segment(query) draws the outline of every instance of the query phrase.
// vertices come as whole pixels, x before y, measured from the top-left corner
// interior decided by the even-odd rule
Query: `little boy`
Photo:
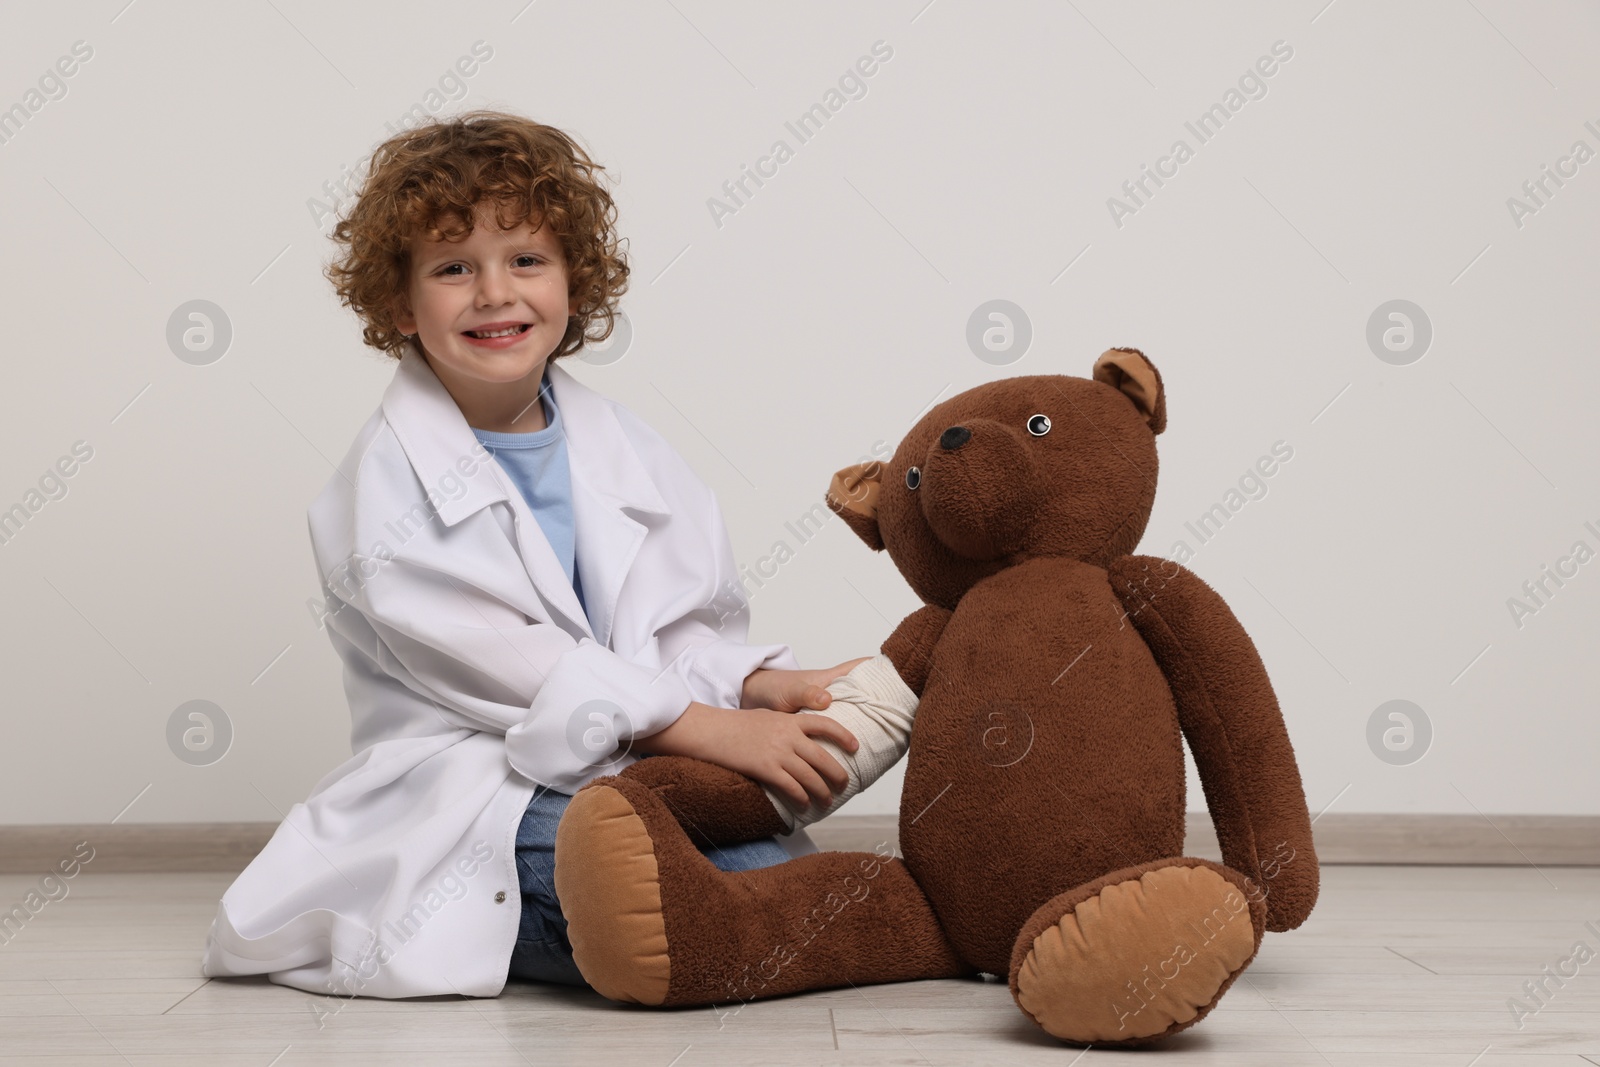
[[[580,984],[552,883],[554,831],[572,791],[643,756],[674,753],[713,761],[761,781],[791,831],[834,809],[904,754],[916,700],[882,655],[801,671],[787,644],[746,644],[749,618],[717,499],[660,434],[556,364],[609,333],[629,272],[613,231],[615,208],[584,151],[562,132],[512,115],[480,111],[401,133],[376,150],[358,202],[332,234],[345,253],[327,272],[342,300],[364,319],[364,342],[399,360],[394,380],[308,516],[331,640],[343,661],[355,756],[323,778],[224,896],[206,943],[205,974],[255,974],[318,992],[399,997],[438,994],[497,995],[508,976]],[[767,866],[790,857],[775,837],[704,852],[725,871]]]

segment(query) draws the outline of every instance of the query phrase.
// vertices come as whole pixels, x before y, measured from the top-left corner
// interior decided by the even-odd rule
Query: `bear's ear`
[[[1165,396],[1159,372],[1141,351],[1130,348],[1112,348],[1103,353],[1095,362],[1092,373],[1093,379],[1112,386],[1128,397],[1143,416],[1154,434],[1160,434],[1166,426]]]
[[[845,467],[834,474],[825,497],[825,503],[875,552],[884,548],[877,519],[877,504],[883,465],[878,460]]]

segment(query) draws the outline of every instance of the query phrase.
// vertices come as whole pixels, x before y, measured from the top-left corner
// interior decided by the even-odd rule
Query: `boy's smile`
[[[546,225],[535,229],[531,222],[504,231],[497,226],[492,202],[476,205],[473,234],[460,241],[435,241],[413,237],[407,297],[394,322],[403,333],[416,335],[429,364],[473,428],[502,432],[532,432],[547,426],[538,393],[548,355],[560,344],[578,301],[569,295],[565,255],[559,238]]]

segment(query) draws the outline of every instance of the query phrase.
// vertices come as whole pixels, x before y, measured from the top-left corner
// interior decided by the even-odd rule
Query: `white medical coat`
[[[693,701],[738,708],[743,680],[754,668],[798,668],[788,644],[747,645],[749,614],[717,499],[667,441],[622,405],[586,387],[557,363],[549,366],[550,388],[564,421],[571,475],[577,564],[588,609],[586,613],[523,497],[481,445],[441,382],[414,346],[405,353],[377,409],[307,514],[326,605],[323,620],[342,662],[355,755],[323,778],[225,893],[205,943],[205,975],[268,974],[272,982],[343,996],[496,995],[502,991],[521,916],[514,833],[537,783],[568,793],[635,760],[626,741],[667,727]],[[779,840],[793,856],[817,850],[803,832]]]

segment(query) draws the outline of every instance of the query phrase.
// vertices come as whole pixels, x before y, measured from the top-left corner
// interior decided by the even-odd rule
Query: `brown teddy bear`
[[[906,436],[890,462],[855,465],[836,474],[826,501],[873,550],[885,549],[923,602],[881,646],[919,703],[911,736],[899,827],[903,862],[886,846],[873,853],[823,852],[759,870],[720,872],[698,846],[746,841],[787,829],[762,787],[742,775],[699,760],[656,756],[589,783],[575,794],[557,833],[555,878],[577,964],[594,989],[613,999],[659,1006],[720,1004],[843,985],[991,974],[1005,977],[1022,1012],[1051,1034],[1074,1043],[1135,1046],[1178,1032],[1204,1017],[1254,957],[1265,930],[1290,930],[1306,920],[1318,893],[1318,867],[1298,768],[1273,689],[1254,645],[1217,592],[1174,561],[1128,554],[1142,537],[1157,489],[1156,438],[1167,422],[1161,375],[1138,349],[1111,348],[1096,361],[1091,377],[1024,375],[981,385],[934,406]],[[1185,856],[1185,737],[1200,772],[1225,864]]]

